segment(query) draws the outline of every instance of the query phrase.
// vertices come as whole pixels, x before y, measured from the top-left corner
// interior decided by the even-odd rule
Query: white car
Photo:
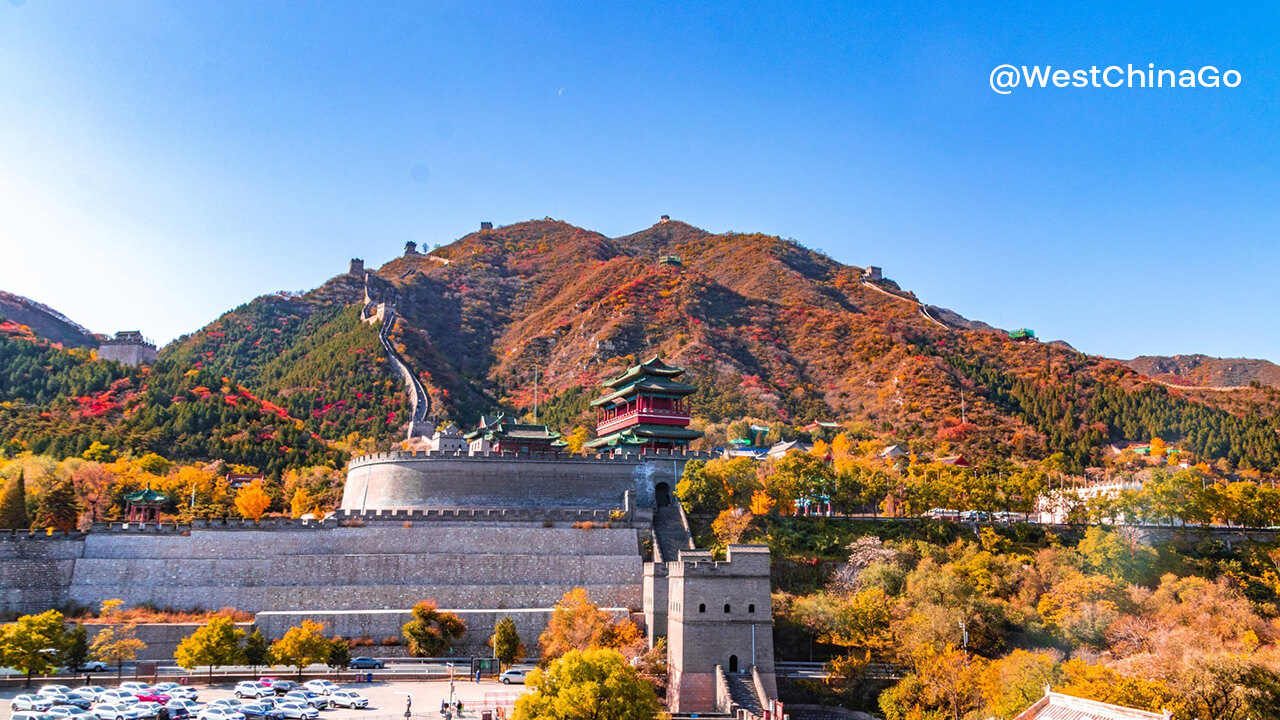
[[[517,669],[510,669],[500,674],[500,681],[504,684],[524,684],[527,674],[525,670]]]
[[[244,704],[241,700],[232,698],[221,698],[208,703],[207,707],[217,707],[226,708],[234,710]]]
[[[153,718],[158,716],[159,712],[164,706],[158,703],[149,701],[143,701],[132,706],[133,710],[139,713],[141,717],[148,718]]]
[[[165,682],[155,685],[153,689],[157,692],[170,696],[170,698],[176,698],[194,700],[198,698],[198,692],[195,687],[188,685],[183,685],[173,682]]]
[[[93,701],[97,701],[98,697],[107,689],[101,686],[91,685],[76,688],[72,690],[72,694]]]
[[[338,689],[330,693],[328,697],[330,705],[336,707],[345,707],[353,709],[360,709],[367,708],[368,704],[368,699],[355,691]]]
[[[67,695],[73,692],[71,688],[65,685],[51,684],[43,685],[38,689],[37,694],[44,696],[45,695]]]
[[[44,713],[33,711],[19,711],[11,713],[10,720],[48,720],[48,715]]]
[[[104,662],[100,660],[88,660],[79,668],[79,672],[103,672],[108,670],[109,666]]]
[[[275,710],[291,720],[316,720],[319,716],[319,711],[315,708],[299,702],[285,702],[277,705]]]
[[[209,706],[200,711],[196,716],[197,720],[245,720],[245,716],[233,708],[222,706]]]
[[[70,706],[55,706],[45,713],[46,718],[51,717],[61,720],[91,720],[94,716],[87,711],[78,707]]]
[[[247,698],[245,697],[260,698],[274,696],[274,691],[270,685],[264,682],[254,681],[241,681],[235,687],[234,692],[235,698]]]
[[[315,679],[304,683],[304,688],[323,695],[329,695],[333,692],[339,690],[340,686],[326,679]]]
[[[15,711],[21,710],[28,711],[43,712],[49,710],[53,705],[53,701],[49,698],[44,696],[33,694],[21,694],[14,697],[10,702],[10,710]]]
[[[181,708],[193,715],[197,714],[202,707],[202,705],[195,701],[190,699],[180,698],[174,698],[167,703],[165,707],[172,708]]]
[[[324,709],[329,705],[326,697],[316,692],[306,688],[302,688],[285,694],[281,699],[286,702],[296,702],[300,704],[313,707],[318,710]]]
[[[112,689],[103,691],[98,697],[98,702],[103,703],[132,705],[137,703],[138,699],[131,690],[122,689]]]
[[[140,720],[143,716],[135,711],[131,705],[120,703],[97,703],[91,708],[90,712],[99,720]]]
[[[146,683],[138,681],[128,681],[120,683],[119,688],[125,690],[135,693],[146,691],[151,689],[150,685]]]

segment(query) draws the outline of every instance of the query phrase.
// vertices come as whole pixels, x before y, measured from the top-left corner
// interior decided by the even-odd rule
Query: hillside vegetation
[[[709,447],[727,442],[733,422],[748,418],[789,432],[815,419],[837,420],[861,439],[903,444],[919,455],[963,454],[978,461],[1022,462],[1057,457],[1066,471],[1103,463],[1110,444],[1158,438],[1189,453],[1192,462],[1221,461],[1227,469],[1273,473],[1280,464],[1280,391],[1258,387],[1245,394],[1175,388],[1152,381],[1118,361],[1081,354],[1064,343],[1017,342],[995,329],[917,300],[891,280],[863,281],[863,268],[844,265],[791,240],[757,234],[712,234],[680,222],[667,222],[614,239],[561,222],[544,219],[473,233],[431,252],[396,258],[371,274],[370,294],[398,310],[392,339],[428,389],[435,418],[469,425],[493,409],[532,414],[537,374],[540,417],[565,433],[595,426],[587,407],[601,380],[654,353],[689,369],[695,419]],[[352,452],[394,446],[408,417],[404,391],[379,348],[377,328],[358,321],[365,294],[362,278],[342,274],[307,294],[259,297],[163,348],[153,369],[129,370],[93,361],[89,350],[67,350],[12,322],[0,350],[0,377],[4,377],[0,432],[7,453],[27,449],[56,456],[83,453],[96,440],[117,453],[157,452],[173,459],[221,459],[279,471],[316,464],[339,463]]]

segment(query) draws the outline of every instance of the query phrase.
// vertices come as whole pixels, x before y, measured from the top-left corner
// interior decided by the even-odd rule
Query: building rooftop
[[[614,392],[597,399],[591,403],[592,408],[620,401],[638,392],[644,392],[649,394],[683,396],[690,395],[698,390],[695,386],[662,377],[646,377],[640,376],[631,383],[618,389]]]
[[[1048,691],[1043,697],[1013,720],[1168,720],[1173,717],[1169,712],[1158,713],[1129,708]]]
[[[649,359],[628,369],[615,377],[605,381],[602,385],[616,389],[624,386],[645,375],[658,376],[670,378],[677,377],[685,372],[684,369],[668,365],[656,355]]]

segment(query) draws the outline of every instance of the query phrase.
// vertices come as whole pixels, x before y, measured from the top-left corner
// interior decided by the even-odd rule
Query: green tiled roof
[[[652,424],[640,424],[587,442],[584,446],[592,448],[623,445],[639,445],[658,440],[687,441],[703,437],[703,432],[683,427]]]
[[[157,504],[165,502],[168,496],[153,490],[149,486],[148,488],[124,495],[124,501],[131,503],[136,503]]]
[[[595,407],[606,405],[616,401],[621,400],[641,391],[649,394],[683,396],[696,392],[697,388],[688,384],[660,377],[642,377],[632,383],[593,401],[590,406]]]
[[[656,355],[642,363],[631,367],[617,376],[602,383],[607,387],[618,388],[646,375],[674,378],[684,373],[684,369],[668,365]]]

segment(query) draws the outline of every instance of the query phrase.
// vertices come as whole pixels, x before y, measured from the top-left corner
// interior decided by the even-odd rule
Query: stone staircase
[[[758,717],[763,716],[763,708],[757,695],[754,683],[750,673],[725,673],[725,680],[731,701],[740,708],[748,711]]]
[[[681,508],[675,498],[671,506],[663,506],[655,508],[653,529],[655,536],[655,549],[660,557],[661,562],[672,562],[678,559],[678,551],[683,550],[694,549],[692,539],[682,520]]]

